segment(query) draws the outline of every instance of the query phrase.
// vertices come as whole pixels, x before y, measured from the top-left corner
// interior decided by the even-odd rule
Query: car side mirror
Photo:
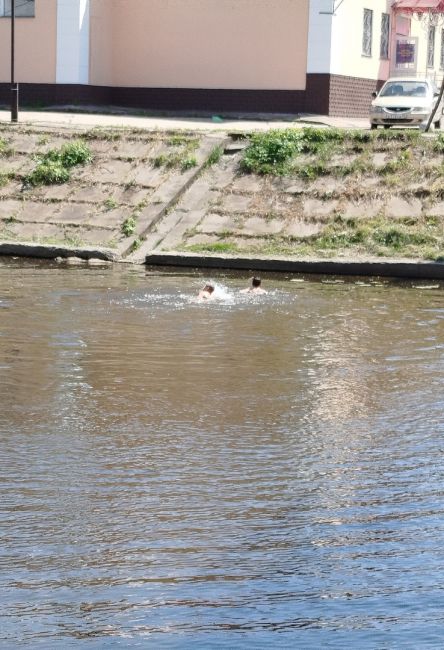
[[[371,93],[373,94],[371,95],[374,100],[377,96],[377,92],[375,91]]]

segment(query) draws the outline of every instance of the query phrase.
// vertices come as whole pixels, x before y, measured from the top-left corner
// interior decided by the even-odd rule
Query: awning
[[[431,10],[444,12],[444,0],[395,0],[392,8],[396,10],[401,10],[405,12],[420,12],[425,13]]]

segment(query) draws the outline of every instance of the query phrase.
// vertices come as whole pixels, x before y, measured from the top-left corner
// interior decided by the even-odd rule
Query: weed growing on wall
[[[37,164],[34,170],[24,178],[25,185],[34,186],[57,184],[62,184],[68,182],[70,178],[70,169],[76,166],[86,164],[92,161],[92,155],[88,146],[83,141],[78,141],[61,146],[61,149],[53,149],[36,157]]]

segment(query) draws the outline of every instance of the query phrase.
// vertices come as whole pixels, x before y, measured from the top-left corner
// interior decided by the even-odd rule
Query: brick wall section
[[[369,116],[369,110],[372,99],[372,93],[380,88],[384,82],[380,81],[342,76],[332,75],[330,79],[329,104],[329,115],[341,117],[360,117],[365,118]]]
[[[60,84],[20,84],[19,106],[93,105],[102,106],[117,106],[157,111],[198,111],[216,113],[265,113],[286,114],[309,113],[348,117],[368,117],[372,92],[381,86],[383,82],[323,74],[307,75],[307,90],[230,90],[163,88],[131,88]],[[0,105],[10,106],[10,84],[0,82]]]
[[[20,106],[73,104],[78,105],[110,105],[151,110],[223,112],[270,113],[293,114],[305,111],[305,91],[278,91],[187,89],[123,88],[88,86],[82,85],[20,84]],[[10,85],[2,83],[0,87],[0,105],[10,105]]]

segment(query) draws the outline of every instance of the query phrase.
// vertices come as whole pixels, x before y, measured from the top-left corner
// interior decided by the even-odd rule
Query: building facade
[[[438,20],[430,26],[428,16],[414,10],[417,0],[16,0],[15,68],[22,104],[100,104],[159,110],[261,112],[295,113],[306,112],[335,115],[367,116],[371,93],[392,73],[408,70],[410,74],[427,73],[439,78],[443,64],[443,31]],[[9,104],[10,60],[11,0],[0,0],[0,103]],[[440,0],[420,0],[424,4],[437,5]]]

